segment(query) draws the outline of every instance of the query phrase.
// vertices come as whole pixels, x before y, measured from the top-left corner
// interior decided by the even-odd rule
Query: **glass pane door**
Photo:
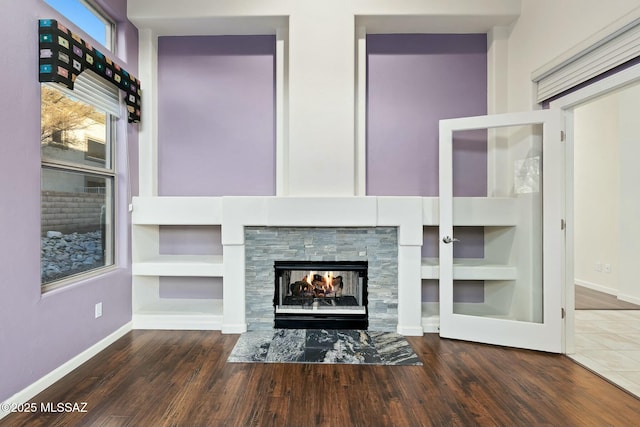
[[[563,183],[561,169],[563,148],[560,139],[561,122],[559,113],[548,111],[521,113],[446,120],[440,121],[440,336],[510,346],[560,352],[562,327],[561,314],[561,263],[564,241],[561,227]]]

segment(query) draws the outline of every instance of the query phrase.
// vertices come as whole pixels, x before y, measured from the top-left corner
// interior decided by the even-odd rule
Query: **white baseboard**
[[[239,324],[223,324],[221,330],[222,334],[241,334],[247,331],[247,325],[246,323],[243,323]]]
[[[440,324],[439,317],[440,316],[435,315],[434,316],[424,317],[422,319],[422,326],[424,333],[439,333]]]
[[[397,333],[401,335],[408,336],[422,336],[424,332],[422,326],[414,327],[416,326],[404,326],[398,325],[397,328]]]
[[[605,293],[610,295],[617,296],[617,289],[597,284],[579,279],[574,279],[575,284],[590,289]]]
[[[0,420],[10,413],[10,409],[11,405],[18,405],[27,402],[35,396],[56,382],[93,357],[127,333],[132,330],[132,323],[129,322],[97,343],[87,349],[33,383],[9,398],[0,405]],[[5,410],[7,406],[9,410]]]
[[[640,305],[640,298],[638,297],[628,295],[624,294],[618,294],[617,297],[619,300],[638,305]]]
[[[590,289],[605,293],[612,296],[615,296],[618,300],[631,303],[633,304],[640,305],[640,298],[635,296],[628,295],[620,293],[617,289],[612,288],[596,284],[586,281],[575,279],[576,284]]]

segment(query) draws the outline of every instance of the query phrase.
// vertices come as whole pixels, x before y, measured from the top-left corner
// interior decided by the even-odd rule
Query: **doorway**
[[[636,280],[635,267],[640,250],[635,240],[640,238],[639,229],[636,224],[640,207],[640,198],[637,194],[638,170],[637,160],[640,156],[637,142],[640,138],[640,126],[634,118],[640,111],[640,86],[635,75],[630,73],[625,82],[619,76],[588,90],[578,91],[555,103],[565,111],[567,131],[570,136],[567,142],[567,185],[571,197],[567,198],[568,221],[573,225],[567,235],[573,254],[567,257],[567,283],[576,286],[568,286],[567,303],[572,300],[575,311],[571,310],[567,317],[567,353],[579,363],[640,397],[640,303],[640,286]]]

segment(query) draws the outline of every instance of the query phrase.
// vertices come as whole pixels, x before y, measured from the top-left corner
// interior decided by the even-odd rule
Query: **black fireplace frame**
[[[292,329],[348,329],[367,330],[369,325],[368,318],[368,261],[274,261],[275,283],[273,304],[274,308],[275,328]],[[353,271],[358,273],[359,277],[363,279],[362,300],[362,305],[365,309],[365,313],[341,314],[311,310],[307,313],[276,313],[279,297],[279,272],[284,270],[310,270],[333,271]]]

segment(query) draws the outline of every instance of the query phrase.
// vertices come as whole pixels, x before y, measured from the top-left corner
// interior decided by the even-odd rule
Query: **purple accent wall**
[[[41,295],[40,287],[40,86],[38,79],[37,19],[54,18],[66,23],[66,19],[41,0],[3,1],[2,17],[7,18],[0,28],[0,39],[5,45],[0,59],[0,128],[4,130],[0,149],[0,201],[0,293],[0,401],[4,401],[107,336],[131,320],[131,282],[129,240],[129,216],[127,212],[127,170],[119,170],[120,210],[117,214],[119,254],[118,269],[108,274]],[[106,10],[118,13],[119,31],[126,35],[127,62],[120,61],[131,72],[137,72],[137,31],[126,19],[126,0],[99,0]],[[137,128],[126,124],[125,118],[118,125],[118,131],[127,135],[130,149],[137,149]],[[94,319],[94,305],[103,301],[103,317]],[[119,144],[118,160],[123,160],[127,154]],[[137,176],[137,163],[131,163],[131,174]],[[69,23],[69,28],[78,31]]]
[[[485,34],[390,34],[367,36],[368,86],[367,123],[367,195],[438,196],[438,119],[483,115],[487,113],[487,42]],[[454,142],[454,196],[486,196],[486,135],[482,132],[466,132]]]
[[[214,226],[171,225],[173,226],[160,226],[159,247],[160,254],[182,255],[186,254],[197,255],[223,255],[223,249],[221,241],[221,226]],[[196,277],[160,277],[159,282],[159,294],[161,298],[191,298],[196,299],[209,298],[222,299],[222,278]]]
[[[467,280],[468,281],[457,280],[453,290],[453,302],[456,303],[460,302],[467,303],[482,303],[485,301],[484,294],[484,282]],[[422,280],[422,302],[439,302],[439,284],[437,280]]]
[[[453,236],[459,240],[453,247],[453,258],[484,258],[484,227],[478,227],[462,226],[464,227],[454,227]],[[422,258],[439,258],[439,229],[435,226],[428,226],[423,228],[423,235]]]
[[[210,277],[159,277],[159,294],[160,298],[177,298],[200,299],[223,299],[223,279]]]
[[[173,255],[222,255],[223,251],[223,247],[221,241],[221,226],[201,226],[179,225],[165,226],[160,226],[159,247],[160,254]]]
[[[158,194],[164,196],[275,195],[275,36],[219,36],[159,37],[158,48]]]

